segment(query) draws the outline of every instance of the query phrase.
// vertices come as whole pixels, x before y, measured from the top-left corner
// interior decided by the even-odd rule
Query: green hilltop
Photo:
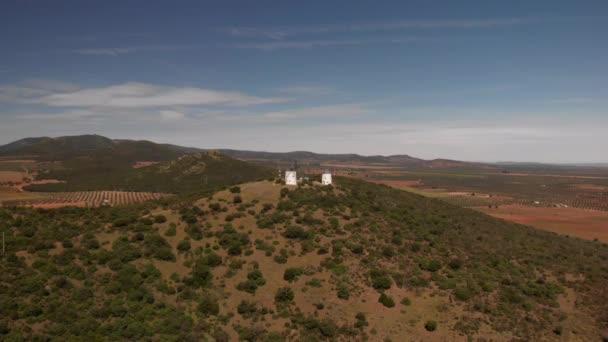
[[[0,261],[0,332],[2,340],[111,340],[216,341],[245,340],[249,341],[482,340],[599,340],[608,323],[608,294],[604,288],[608,278],[608,245],[561,236],[497,219],[436,200],[358,180],[336,177],[336,186],[322,187],[311,182],[289,188],[272,181],[249,182],[207,196],[178,196],[132,206],[93,209],[73,208],[38,210],[23,208],[0,208],[0,229],[7,235],[7,252]],[[186,175],[199,172],[199,163],[189,159],[157,165],[150,172]]]

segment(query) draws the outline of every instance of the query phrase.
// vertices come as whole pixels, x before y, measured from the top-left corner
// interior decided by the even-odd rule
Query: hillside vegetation
[[[78,340],[85,339],[126,340],[307,341],[330,340],[352,341],[457,340],[600,340],[602,331],[608,327],[608,245],[564,237],[495,219],[483,214],[380,185],[337,177],[335,188],[308,184],[292,189],[270,181],[248,183],[202,198],[180,197],[121,208],[38,210],[23,208],[0,208],[0,229],[7,233],[7,252],[0,262],[0,340]],[[154,174],[179,168],[181,175],[195,170],[185,163],[158,165]]]
[[[201,192],[236,183],[268,178],[272,173],[269,169],[225,156],[215,152],[200,152],[184,155],[162,163],[141,168],[134,169],[130,160],[115,159],[114,154],[106,154],[102,151],[94,155],[70,160],[63,163],[63,168],[51,170],[40,175],[37,179],[56,179],[64,182],[58,183],[30,185],[24,189],[31,191],[77,191],[110,190],[162,192],[174,193]]]
[[[196,149],[166,144],[159,144],[147,141],[115,140],[96,135],[85,135],[54,138],[27,138],[0,147],[0,156],[33,159],[38,163],[27,167],[37,173],[36,180],[58,180],[58,182],[25,186],[24,190],[38,192],[59,192],[109,190],[177,193],[207,191],[231,184],[267,178],[273,174],[270,170],[262,166],[251,164],[222,155],[214,151],[202,152]],[[150,165],[145,167],[133,168],[140,161]]]

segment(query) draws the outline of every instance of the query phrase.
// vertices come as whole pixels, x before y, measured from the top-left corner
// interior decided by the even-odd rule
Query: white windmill
[[[322,175],[321,177],[321,181],[322,185],[331,185],[332,183],[332,175],[329,170],[325,170]]]

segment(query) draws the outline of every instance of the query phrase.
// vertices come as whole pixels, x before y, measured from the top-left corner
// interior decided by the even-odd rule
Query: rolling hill
[[[203,152],[197,149],[165,144],[159,144],[148,141],[114,140],[96,135],[85,135],[53,138],[27,138],[0,147],[0,156],[34,159],[38,162],[36,180],[58,180],[58,183],[36,184],[23,187],[26,191],[49,192],[110,190],[177,193],[206,191],[235,183],[267,178],[273,174],[269,169],[222,155],[214,151]],[[144,167],[135,168],[136,164],[144,161]]]
[[[337,177],[335,188],[309,184],[290,188],[269,181],[251,182],[204,197],[170,198],[130,207],[83,209],[35,210],[24,208],[0,208],[0,229],[7,234],[7,254],[0,259],[0,333],[5,340],[34,339],[80,340],[85,339],[129,340],[292,341],[382,341],[553,340],[586,341],[601,340],[602,331],[608,327],[606,282],[608,278],[608,245],[561,236],[506,222],[433,199],[358,180]],[[162,169],[191,170],[189,162],[163,165]]]
[[[36,178],[41,179],[51,179],[63,181],[59,183],[40,184],[30,185],[23,189],[30,191],[54,192],[59,191],[77,191],[110,190],[156,192],[174,193],[202,192],[236,183],[261,179],[271,177],[273,173],[267,168],[228,157],[215,152],[197,152],[180,156],[174,159],[140,168],[134,168],[127,157],[123,163],[116,163],[116,154],[106,154],[102,152],[97,152],[87,157],[81,157],[65,161],[62,167],[42,173]]]
[[[392,164],[403,167],[433,168],[452,167],[495,167],[487,164],[475,163],[442,159],[426,160],[405,155],[375,156],[364,156],[356,154],[323,154],[304,151],[282,152],[269,152],[226,149],[209,150],[166,144],[158,144],[147,141],[137,141],[121,139],[114,140],[97,135],[84,135],[53,138],[46,137],[36,138],[26,138],[0,147],[0,156],[36,156],[37,160],[48,161],[59,161],[85,157],[97,154],[104,154],[110,156],[117,162],[133,163],[137,161],[166,161],[187,153],[207,151],[218,151],[227,156],[238,159],[260,162],[275,166],[277,161],[290,163],[296,160],[305,163],[324,163],[331,162],[377,164]]]

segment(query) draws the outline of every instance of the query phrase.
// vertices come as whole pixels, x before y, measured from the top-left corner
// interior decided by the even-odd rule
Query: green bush
[[[257,307],[256,303],[247,301],[246,300],[242,300],[237,307],[237,312],[242,316],[245,318],[249,318],[253,316],[257,311]]]
[[[284,233],[284,236],[289,239],[306,239],[309,237],[309,233],[303,228],[299,226],[289,226]]]
[[[466,301],[470,299],[472,295],[471,291],[466,287],[456,287],[455,291],[454,289],[454,294],[457,299],[462,301]]]
[[[395,306],[395,302],[394,302],[393,298],[383,293],[380,296],[378,301],[386,307],[391,308]]]
[[[190,251],[191,247],[191,244],[189,240],[183,240],[178,243],[177,248],[180,252],[185,252]]]
[[[431,332],[436,330],[437,328],[437,322],[432,320],[430,320],[426,322],[424,326],[427,331]]]
[[[340,284],[339,283],[336,289],[337,289],[337,296],[338,298],[346,300],[349,299],[350,295],[350,290],[349,286],[343,283]]]
[[[280,192],[280,194],[281,198],[285,198],[289,193],[289,189],[286,188],[282,188]]]
[[[381,291],[386,290],[391,288],[392,284],[392,280],[390,276],[386,271],[375,269],[370,272],[370,274],[372,282],[372,287],[377,290]]]
[[[422,270],[425,270],[431,272],[435,272],[441,269],[441,263],[437,260],[433,259],[431,260],[426,260],[422,261],[419,265]]]
[[[154,218],[154,222],[157,223],[163,223],[167,221],[167,218],[163,215],[156,215]]]
[[[219,305],[217,301],[214,297],[206,293],[202,295],[197,308],[199,313],[205,317],[213,315],[214,316],[218,315],[220,310]]]
[[[361,329],[368,325],[368,322],[366,321],[366,317],[364,313],[362,312],[358,312],[355,317],[356,321],[354,325],[357,328]]]
[[[304,273],[304,269],[297,267],[290,267],[285,270],[284,274],[283,279],[289,282],[296,281],[298,277]]]
[[[164,238],[157,234],[150,234],[145,237],[144,244],[144,254],[147,256],[151,256],[155,258],[160,260],[171,261],[175,261],[176,259],[171,246]]]
[[[294,298],[294,293],[292,289],[288,287],[283,287],[278,289],[275,295],[275,303],[280,304],[287,304],[292,302]]]

